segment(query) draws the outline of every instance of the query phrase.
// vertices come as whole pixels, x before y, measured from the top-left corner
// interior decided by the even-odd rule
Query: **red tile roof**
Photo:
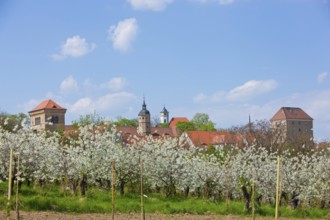
[[[229,132],[223,131],[186,131],[187,134],[193,143],[196,147],[206,146],[207,147],[212,145],[229,144],[236,144],[240,146],[243,145],[243,140],[241,136]]]
[[[177,123],[180,122],[189,122],[189,120],[187,118],[183,117],[173,117],[170,121],[169,126],[172,127],[176,127]]]
[[[134,143],[133,139],[137,140],[135,141],[140,141],[146,139],[148,136],[139,135],[137,131],[137,127],[129,126],[117,126],[116,128],[117,132],[120,132],[121,134],[122,141],[127,144],[131,144]],[[165,138],[169,137],[174,138],[179,136],[180,134],[177,128],[173,127],[174,128],[168,127],[162,128],[158,127],[154,127],[152,128],[151,129],[151,135],[153,139]]]
[[[314,120],[310,116],[301,109],[296,107],[282,107],[271,119],[271,121],[284,120],[294,119],[307,120]]]
[[[46,109],[55,109],[53,108],[57,109],[66,110],[66,109],[62,107],[53,101],[54,100],[49,99],[47,100],[46,100],[42,102],[32,110],[30,112]]]

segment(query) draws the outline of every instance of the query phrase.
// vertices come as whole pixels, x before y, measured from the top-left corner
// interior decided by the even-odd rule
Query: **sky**
[[[250,115],[252,120],[268,120],[282,107],[300,107],[314,119],[314,135],[317,140],[330,140],[330,0],[108,0],[90,1],[86,0],[0,0],[0,111],[15,114],[20,112],[27,113],[45,99],[50,99],[67,109],[66,123],[70,124],[81,115],[95,113],[106,119],[114,120],[119,116],[127,118],[136,118],[144,98],[153,118],[158,117],[164,105],[170,113],[170,117],[186,117],[190,119],[197,113],[207,113],[218,129],[247,124]]]

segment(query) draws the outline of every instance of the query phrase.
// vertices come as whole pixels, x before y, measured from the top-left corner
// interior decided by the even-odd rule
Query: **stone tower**
[[[143,99],[143,101],[142,110],[139,112],[138,117],[138,133],[141,135],[147,135],[151,133],[151,126],[150,117],[150,113],[147,109],[145,102],[145,99]]]
[[[61,130],[64,131],[65,125],[65,117],[66,109],[62,107],[53,101],[49,99],[42,102],[32,110],[29,112],[31,129],[36,130],[43,129],[47,129],[51,131]]]
[[[282,144],[285,143],[294,143],[299,145],[308,144],[312,144],[313,140],[313,119],[306,113],[302,109],[295,107],[282,107],[271,119],[271,127],[274,141],[273,142]]]
[[[163,109],[160,113],[160,123],[169,123],[169,113],[165,107],[165,105]]]

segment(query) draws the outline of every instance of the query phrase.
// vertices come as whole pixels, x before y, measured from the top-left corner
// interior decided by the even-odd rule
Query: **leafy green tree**
[[[22,127],[22,123],[24,122],[27,126],[29,123],[29,119],[27,115],[23,113],[15,114],[10,114],[3,112],[1,112],[0,115],[0,126],[4,129],[8,131],[13,131],[17,125],[17,129],[23,128]]]
[[[176,125],[177,128],[182,132],[188,131],[192,131],[197,130],[195,123],[191,122],[185,122],[179,121]]]
[[[196,130],[203,131],[215,131],[215,123],[209,120],[209,115],[205,113],[196,113],[193,118],[191,122],[195,124]]]
[[[94,125],[103,125],[105,122],[104,118],[103,118],[94,112],[93,114],[81,115],[80,114],[79,120],[73,121],[73,125],[76,126],[84,126],[93,124]]]
[[[138,122],[137,119],[130,119],[124,118],[119,116],[118,118],[117,116],[117,121],[113,123],[117,126],[131,126],[136,127],[138,126]]]
[[[204,113],[196,113],[192,120],[189,122],[178,122],[176,125],[176,126],[181,132],[188,131],[216,131],[215,127],[215,123],[209,120],[209,115]]]
[[[197,124],[205,124],[209,123],[209,115],[205,113],[196,113],[193,118],[192,121]]]
[[[160,123],[159,122],[158,127],[164,128],[169,127],[169,124],[167,123]]]

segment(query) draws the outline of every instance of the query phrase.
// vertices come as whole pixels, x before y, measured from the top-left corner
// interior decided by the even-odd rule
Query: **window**
[[[57,116],[52,116],[51,118],[51,122],[54,124],[58,124],[59,122],[59,117]]]
[[[35,120],[35,125],[40,125],[41,120],[40,117],[36,117]]]

